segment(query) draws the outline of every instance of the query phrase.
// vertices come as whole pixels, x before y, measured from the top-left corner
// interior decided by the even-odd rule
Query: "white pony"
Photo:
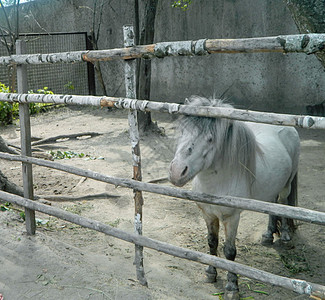
[[[300,146],[300,141],[297,131],[293,128],[216,118],[185,116],[180,120],[179,133],[176,153],[170,165],[169,179],[175,186],[182,186],[193,179],[193,190],[204,193],[221,196],[234,196],[292,205],[296,204],[297,174]],[[235,241],[241,210],[239,209],[200,203],[198,207],[202,210],[208,231],[208,242],[211,255],[217,255],[219,220],[223,223],[225,231],[224,255],[227,259],[234,260],[236,255]],[[266,243],[273,243],[273,233],[279,232],[283,241],[290,241],[290,231],[294,228],[292,220],[270,216],[267,231],[263,234],[262,241]],[[192,96],[187,101],[187,105],[200,106],[232,107],[219,100]],[[229,272],[225,296],[229,299],[239,299],[237,275]],[[216,281],[217,272],[214,267],[210,266],[206,270],[209,282]],[[277,227],[280,220],[281,228]]]

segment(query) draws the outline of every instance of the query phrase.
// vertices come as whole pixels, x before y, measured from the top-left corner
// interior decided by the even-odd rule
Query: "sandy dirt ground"
[[[0,211],[0,292],[6,300],[35,299],[209,299],[221,299],[227,272],[219,270],[217,284],[205,283],[204,265],[179,259],[148,249],[144,250],[144,264],[149,287],[143,287],[136,281],[133,245],[49,216],[37,213],[37,235],[27,236],[18,206],[5,211]],[[84,153],[87,157],[56,160],[58,162],[115,176],[131,178],[131,159],[128,135],[127,112],[103,109],[70,107],[58,109],[32,118],[32,136],[42,138],[65,134],[93,131],[103,135],[91,138],[63,141],[42,146],[45,151],[71,151],[78,154]],[[277,240],[271,247],[262,246],[260,241],[267,224],[267,215],[243,211],[238,234],[236,261],[251,266],[280,275],[325,284],[325,227],[300,222],[291,247],[283,248]],[[53,206],[94,219],[133,233],[133,206],[132,191],[53,170],[33,166],[35,193],[41,195],[81,196],[102,193],[121,196],[117,198],[103,198],[63,202],[51,201]],[[206,228],[200,212],[195,203],[183,200],[148,193],[144,193],[143,235],[179,246],[207,253]],[[302,145],[299,179],[299,206],[325,212],[325,132],[300,130]],[[151,134],[142,138],[141,145],[144,181],[166,177],[169,163],[173,155],[175,122],[168,116],[154,115],[160,127],[164,127],[165,135]],[[307,299],[309,297],[243,277],[239,277],[241,299]],[[11,180],[21,185],[21,164],[0,160],[1,171]],[[0,135],[10,143],[19,145],[19,126],[0,127]],[[221,248],[223,243],[223,233],[221,233]]]

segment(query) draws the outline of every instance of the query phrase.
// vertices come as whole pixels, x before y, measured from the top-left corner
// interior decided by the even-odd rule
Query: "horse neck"
[[[222,119],[221,122],[226,122],[226,125],[222,123],[222,126],[225,130],[224,134],[220,135],[217,141],[219,145],[219,151],[216,151],[215,159],[211,167],[209,167],[220,173],[220,170],[230,178],[234,178],[234,181],[245,181],[251,185],[255,178],[257,142],[256,141],[255,136],[245,123],[240,121],[231,121]]]
[[[218,195],[227,195],[243,197],[247,198],[251,197],[251,188],[252,186],[249,179],[241,174],[237,173],[231,168],[216,170],[212,167],[200,172],[194,179],[193,182],[193,189],[197,191],[209,194]]]

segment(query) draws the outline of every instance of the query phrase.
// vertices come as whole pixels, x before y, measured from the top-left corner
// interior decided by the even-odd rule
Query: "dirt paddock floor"
[[[37,233],[34,237],[25,234],[25,225],[18,207],[0,211],[0,292],[5,300],[36,299],[196,299],[221,299],[227,272],[219,270],[217,284],[204,283],[204,265],[176,258],[148,249],[144,250],[144,264],[149,287],[143,287],[136,281],[133,245],[37,212]],[[45,151],[70,151],[70,156],[83,153],[84,157],[56,160],[61,163],[120,177],[131,178],[132,168],[126,111],[86,108],[69,107],[55,110],[32,118],[32,136],[40,138],[93,131],[103,134],[97,137],[62,141],[41,146]],[[325,227],[300,222],[291,247],[283,248],[277,240],[271,247],[262,246],[260,240],[267,223],[267,215],[244,211],[242,215],[237,238],[237,253],[236,261],[254,267],[283,276],[301,279],[320,284],[325,284]],[[132,191],[34,165],[34,186],[36,195],[83,196],[104,193],[120,196],[59,202],[51,201],[52,206],[91,218],[133,233],[133,216],[134,212]],[[144,193],[143,231],[146,236],[179,246],[207,253],[206,228],[199,210],[192,202],[154,194]],[[325,212],[325,131],[299,130],[301,138],[301,153],[299,179],[299,206]],[[166,177],[169,163],[173,155],[174,145],[173,137],[175,124],[168,115],[153,115],[160,127],[164,127],[165,135],[151,134],[142,138],[141,145],[144,182]],[[305,296],[240,276],[239,280],[241,299],[309,299]],[[11,180],[21,185],[21,165],[17,163],[0,160],[1,171]],[[19,130],[17,126],[0,127],[0,135],[12,144],[19,145]],[[221,238],[221,248],[223,243],[223,232]],[[218,251],[223,258],[222,250]]]

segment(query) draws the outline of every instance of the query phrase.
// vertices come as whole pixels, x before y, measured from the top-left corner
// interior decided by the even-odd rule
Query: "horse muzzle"
[[[189,168],[187,165],[178,163],[177,162],[173,160],[170,165],[169,172],[169,181],[174,185],[180,187],[184,186],[191,178],[189,176]]]

